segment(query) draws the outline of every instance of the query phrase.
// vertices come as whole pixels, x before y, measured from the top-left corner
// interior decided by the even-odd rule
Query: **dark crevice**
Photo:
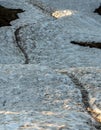
[[[68,74],[68,75],[76,86],[78,87],[76,88],[79,88],[81,92],[82,96],[82,100],[84,104],[85,109],[88,110],[86,109],[90,108],[90,105],[88,100],[89,100],[88,92],[87,91],[83,86],[73,74]]]
[[[44,5],[40,3],[36,3],[30,2],[31,4],[40,10],[44,13],[51,17],[55,20],[56,18],[53,17],[51,13],[53,12],[53,10],[47,6],[47,7]]]
[[[25,50],[22,46],[21,43],[21,39],[19,35],[19,32],[22,27],[18,27],[20,28],[16,29],[15,33],[14,31],[15,37],[15,38],[17,45],[21,51],[24,55],[25,59],[25,64],[28,64],[29,63],[29,59],[28,55]]]
[[[96,9],[95,8],[94,13],[99,13],[97,14],[101,15],[101,5]]]
[[[36,4],[33,5],[35,6],[41,10],[42,12],[46,12],[44,8],[40,5]]]
[[[0,5],[0,27],[5,26],[11,26],[10,22],[14,20],[19,18],[17,14],[18,13],[20,13],[25,12],[21,9],[12,9],[4,7]]]
[[[88,113],[89,114],[95,119],[96,123],[94,123],[94,125],[97,130],[101,130],[101,124],[93,115],[91,111],[93,109],[90,107],[89,100],[89,93],[88,92],[84,87],[74,75],[67,72],[68,76],[70,77],[72,81],[77,87],[77,89],[78,87],[81,92],[82,96],[82,101],[84,105],[85,109]],[[90,111],[89,112],[89,110],[90,110]]]
[[[3,102],[3,108],[5,106],[7,101],[5,99]]]
[[[101,42],[84,42],[80,41],[82,42],[78,41],[71,41],[72,44],[74,44],[86,47],[94,48],[101,49]]]

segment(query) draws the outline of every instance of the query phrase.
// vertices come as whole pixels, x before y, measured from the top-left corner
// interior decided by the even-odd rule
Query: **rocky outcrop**
[[[26,65],[28,66],[22,65],[0,65],[0,73],[2,77],[0,79],[1,83],[0,100],[1,104],[0,105],[2,120],[0,123],[1,128],[6,125],[7,130],[9,125],[11,129],[30,129],[71,129],[69,130],[80,129],[85,130],[96,129],[94,123],[95,123],[92,118],[87,112],[82,101],[82,95],[79,89],[75,85],[70,78],[66,75],[64,75],[57,71],[55,71],[47,67],[38,65]]]
[[[83,1],[79,0],[75,1],[76,0],[54,0],[19,0],[17,1],[11,0],[8,2],[5,0],[0,1],[0,5],[6,8],[10,8],[14,10],[21,9],[25,11],[17,15],[20,18],[9,23],[12,26],[0,28],[0,97],[0,129],[2,130],[6,129],[7,130],[49,130],[100,130],[101,128],[101,68],[101,52],[100,48],[101,40],[101,18],[94,11],[100,4],[101,0],[96,1],[94,0],[90,1],[90,0]]]
[[[94,117],[95,118],[100,122],[101,122],[101,87],[100,89],[101,83],[100,77],[101,75],[101,69],[99,68],[79,68],[81,69],[77,68],[79,69],[70,69],[70,72],[69,73],[71,78],[75,80],[76,78],[76,83],[77,81],[79,85],[80,83],[82,88],[80,89],[84,89],[86,90],[88,94],[88,98],[89,106],[87,106],[87,109]]]

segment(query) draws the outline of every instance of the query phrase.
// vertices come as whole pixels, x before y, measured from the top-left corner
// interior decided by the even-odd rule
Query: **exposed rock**
[[[91,12],[93,15],[93,9],[94,11],[95,7],[97,7],[101,1],[101,0],[97,0],[95,3],[95,0],[90,1],[88,0],[80,2],[82,1],[80,0],[75,0],[77,1],[73,0],[67,0],[69,1],[65,0],[61,1],[62,0],[50,0],[52,1],[48,0],[25,0],[32,4],[39,7],[39,6],[44,10],[47,12],[53,13],[54,11],[58,11],[69,10],[81,12],[83,13],[82,15],[84,14],[89,15],[89,12],[91,17]]]
[[[101,60],[100,50],[96,49],[93,48],[92,50],[86,47],[87,48],[82,48],[81,46],[77,46],[70,44],[71,40],[75,40],[78,39],[81,41],[93,41],[91,40],[98,41],[98,43],[101,39],[100,35],[101,29],[97,26],[96,25],[94,21],[93,24],[91,19],[91,21],[86,17],[81,19],[81,16],[80,16],[76,14],[75,15],[65,18],[60,19],[53,21],[54,20],[48,21],[44,21],[45,24],[39,22],[35,24],[29,25],[20,29],[18,34],[21,40],[21,42],[20,46],[22,46],[25,50],[27,54],[29,57],[29,63],[39,63],[42,65],[46,65],[56,69],[58,68],[77,67],[86,66],[84,67],[91,66],[100,66]],[[89,23],[83,22],[87,20],[89,20]],[[96,33],[95,35],[95,31],[96,29]],[[96,26],[93,28],[91,27]]]
[[[17,46],[16,41],[15,43],[15,38],[14,33],[12,29],[8,27],[3,27],[5,28],[0,28],[0,64],[6,64],[10,63],[8,64],[20,63],[24,63],[24,59],[25,61],[23,54]]]
[[[17,0],[18,1],[12,0],[7,1],[5,0],[0,0],[0,4],[6,8],[17,9],[21,9],[25,12],[18,14],[19,19],[11,21],[10,23],[12,26],[0,28],[0,97],[0,129],[3,130],[60,130],[101,130],[101,96],[100,92],[101,80],[101,50],[96,48],[92,48],[79,46],[72,44],[71,45],[71,41],[82,41],[83,44],[87,43],[86,45],[91,43],[94,41],[96,42],[91,45],[95,46],[95,43],[101,43],[101,18],[93,12],[96,7],[100,4],[101,0],[93,1],[88,0],[84,1],[85,0],[62,0],[64,1],[58,0]]]
[[[64,75],[54,71],[51,69],[47,67],[38,65],[5,65],[0,65],[0,87],[1,85],[0,92],[0,121],[0,127],[8,130],[12,129],[16,130],[21,128],[22,129],[43,129],[41,130],[48,129],[52,130],[55,129],[65,129],[74,130],[74,129],[91,130],[89,129],[95,130],[94,123],[92,119],[87,113],[82,102],[82,97],[81,93],[79,89],[75,87],[75,85],[67,75]]]
[[[15,37],[15,42],[16,40],[17,45],[24,55],[25,59],[25,64],[28,64],[29,62],[29,58],[27,53],[26,52],[25,46],[24,48],[22,44],[21,46],[22,42],[21,39],[19,35],[19,30],[23,27],[20,27],[17,29],[16,30],[14,33]]]
[[[71,76],[71,78],[76,77],[73,79],[78,79],[75,81],[79,83],[77,84],[81,84],[88,93],[88,99],[89,97],[88,101],[90,105],[87,109],[89,110],[94,117],[95,118],[100,122],[101,122],[101,79],[100,81],[101,77],[101,69],[99,68],[94,68],[90,67],[92,68],[78,68],[70,69],[69,72]]]
[[[49,19],[47,15],[47,18],[46,15],[41,12],[37,9],[33,7],[32,6],[22,2],[20,1],[19,3],[18,1],[16,2],[12,0],[8,2],[6,1],[0,1],[0,5],[4,6],[6,8],[12,8],[9,10],[13,10],[15,7],[15,9],[22,8],[22,10],[25,10],[25,12],[19,14],[19,19],[15,20],[10,23],[13,26],[5,27],[1,27],[0,30],[0,42],[1,40],[0,48],[1,52],[0,50],[0,63],[3,64],[10,64],[14,63],[12,64],[19,63],[26,63],[26,58],[24,52],[19,47],[17,43],[17,38],[16,34],[14,34],[18,28],[23,25],[24,26],[25,26],[30,23],[34,23],[34,22],[36,23],[39,19],[39,21],[43,21],[44,18],[45,20],[45,16],[47,20]],[[9,15],[6,14],[8,17],[10,14]],[[22,6],[23,4],[23,8]],[[37,14],[39,15],[36,15]]]

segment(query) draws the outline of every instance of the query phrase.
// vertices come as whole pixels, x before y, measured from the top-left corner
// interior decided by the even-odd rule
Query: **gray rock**
[[[36,23],[39,19],[39,21],[43,21],[43,19],[48,19],[46,20],[51,19],[47,16],[46,18],[46,15],[37,9],[33,7],[34,6],[27,4],[25,1],[24,3],[19,0],[19,3],[17,0],[17,2],[13,0],[11,0],[8,2],[4,0],[5,1],[2,1],[0,0],[0,5],[1,5],[8,8],[22,9],[25,11],[21,14],[17,14],[19,15],[19,19],[12,21],[11,24],[13,26],[9,27],[1,27],[0,30],[0,42],[1,40],[0,49],[0,55],[1,55],[0,59],[0,63],[3,64],[10,64],[14,63],[12,64],[21,63],[25,63],[25,59],[26,61],[23,51],[22,52],[21,48],[19,48],[18,44],[16,40],[17,40],[16,36],[14,32],[20,27],[23,26],[27,26],[25,25],[32,23]],[[39,15],[36,15],[37,14]]]
[[[100,49],[86,47],[82,47],[78,45],[71,44],[71,41],[96,42],[101,42],[101,17],[93,13],[95,9],[100,4],[101,0],[96,1],[94,0],[90,1],[90,0],[83,1],[79,0],[75,1],[75,0],[62,1],[58,0],[53,1],[45,0],[9,0],[8,2],[5,0],[0,0],[0,4],[6,7],[15,8],[20,8],[26,11],[20,14],[19,15],[19,19],[11,22],[12,26],[0,28],[0,64],[1,62],[0,69],[0,129],[3,130],[60,130],[101,130],[101,96],[100,92],[101,80],[101,72],[101,53]],[[21,65],[25,63],[26,57],[28,60],[27,65]]]
[[[19,19],[15,20],[11,22],[13,30],[14,29],[16,29],[20,27],[21,26],[22,26],[33,23],[37,23],[39,21],[43,21],[43,19],[50,19],[50,16],[49,16],[45,14],[40,10],[30,4],[26,3],[25,0],[21,1],[23,0],[16,0],[18,1],[10,0],[8,1],[4,0],[0,0],[0,5],[1,5],[8,8],[19,9],[17,8],[24,10],[24,12],[19,14],[18,13]]]
[[[9,27],[3,27],[1,28],[0,29],[0,63],[3,64],[9,64],[20,63],[24,63],[24,58],[23,54],[17,46],[15,39],[15,37],[13,33],[13,30]]]
[[[68,76],[57,72],[47,67],[38,65],[0,65],[0,87],[1,85],[0,92],[0,121],[0,127],[7,130],[16,130],[21,128],[24,129],[37,129],[35,130],[42,129],[42,130],[47,129],[53,130],[60,129],[67,129],[74,130],[74,129],[91,130],[89,129],[95,130],[94,123],[91,118],[86,111],[84,107],[82,102],[82,98],[80,90],[76,88],[74,84]]]
[[[98,7],[101,1],[101,0],[97,0],[95,3],[95,0],[90,1],[88,0],[86,0],[81,2],[81,0],[75,0],[77,1],[73,0],[67,0],[69,1],[65,0],[60,1],[62,0],[54,0],[56,1],[52,0],[51,1],[49,0],[25,0],[27,1],[35,6],[35,5],[42,8],[48,12],[53,13],[51,12],[62,10],[71,10],[81,12],[84,14],[89,15],[89,13],[91,17],[91,12],[93,16],[93,11],[94,11],[96,7]]]
[[[45,24],[39,22],[36,24],[34,24],[24,27],[19,30],[19,38],[20,36],[22,42],[21,43],[20,45],[24,48],[29,57],[29,62],[35,64],[39,63],[42,65],[46,65],[56,69],[57,68],[77,67],[98,66],[100,66],[101,60],[100,49],[91,48],[87,47],[82,47],[78,45],[73,45],[70,43],[72,40],[89,41],[98,41],[98,43],[101,39],[100,34],[101,30],[99,27],[101,26],[96,25],[94,21],[92,24],[92,20],[87,17],[81,19],[81,16],[76,14],[75,15],[57,20],[53,21],[54,20],[48,21],[44,21]],[[90,21],[87,24],[86,20]],[[95,31],[96,29],[96,33],[95,35]],[[75,22],[75,23],[73,22],[74,20]]]
[[[69,70],[69,73],[74,80],[75,83],[75,78],[77,83],[78,81],[79,86],[80,84],[82,88],[83,87],[88,93],[88,101],[90,106],[89,107],[91,108],[88,108],[88,112],[89,110],[95,118],[101,122],[101,79],[100,81],[101,77],[101,68],[96,68],[90,67],[86,68],[74,68]]]

